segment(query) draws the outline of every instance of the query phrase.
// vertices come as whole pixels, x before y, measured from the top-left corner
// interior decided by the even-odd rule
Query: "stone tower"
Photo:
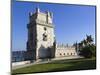
[[[39,8],[36,8],[36,11],[33,13],[29,13],[29,23],[27,24],[28,34],[27,49],[27,55],[28,53],[27,57],[29,57],[26,59],[34,60],[48,58],[54,57],[55,55],[54,56],[55,52],[54,45],[55,37],[54,32],[54,28],[52,18],[53,20],[53,15],[52,13],[47,11],[48,12],[43,13],[42,11],[41,13]]]

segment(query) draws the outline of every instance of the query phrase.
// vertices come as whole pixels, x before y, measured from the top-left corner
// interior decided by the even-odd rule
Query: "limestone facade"
[[[48,11],[44,13],[39,11],[41,10],[38,8],[36,8],[36,12],[34,13],[29,13],[29,23],[27,25],[28,33],[27,48],[27,59],[34,60],[48,58],[60,57],[65,56],[77,55],[75,47],[71,46],[62,46],[56,45],[54,30],[53,19],[53,15],[52,13]]]
[[[52,21],[52,13],[48,12],[48,11],[44,13],[40,12],[39,8],[37,8],[35,13],[32,14],[31,12],[29,15],[29,20],[30,18],[29,23],[27,26],[28,30],[28,34],[27,49],[28,56],[29,54],[31,59],[32,58],[35,60],[42,58],[48,58],[46,57],[51,58],[49,57],[54,56],[53,51],[54,53],[54,49],[53,47],[55,35],[54,34],[54,29]]]
[[[61,44],[57,44],[56,46],[55,57],[59,57],[72,56],[77,56],[76,47],[74,46],[70,46]]]

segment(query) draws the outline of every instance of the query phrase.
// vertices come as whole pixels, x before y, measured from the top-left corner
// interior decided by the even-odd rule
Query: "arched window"
[[[69,53],[66,54],[69,55]]]
[[[71,54],[72,56],[72,53]]]
[[[45,26],[44,28],[45,32],[47,29]]]
[[[60,55],[62,55],[61,52]]]
[[[43,37],[43,41],[47,41],[47,36],[44,32]]]

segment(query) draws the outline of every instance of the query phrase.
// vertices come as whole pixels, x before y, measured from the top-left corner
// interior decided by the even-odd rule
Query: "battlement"
[[[31,22],[32,22],[36,20],[38,20],[40,22],[44,22],[48,24],[52,24],[53,14],[53,13],[48,11],[42,12],[41,12],[39,8],[36,8],[36,10],[33,14],[33,12],[29,12],[30,23]]]
[[[64,57],[69,56],[76,56],[77,55],[76,48],[77,47],[66,44],[56,44],[56,50],[55,57],[62,57],[66,56]]]
[[[75,48],[75,46],[73,46],[66,44],[56,44],[56,48]]]

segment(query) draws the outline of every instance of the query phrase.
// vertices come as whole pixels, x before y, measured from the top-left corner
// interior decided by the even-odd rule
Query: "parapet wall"
[[[55,57],[65,57],[72,56],[76,56],[77,54],[75,46],[62,45],[56,45],[56,48]]]

